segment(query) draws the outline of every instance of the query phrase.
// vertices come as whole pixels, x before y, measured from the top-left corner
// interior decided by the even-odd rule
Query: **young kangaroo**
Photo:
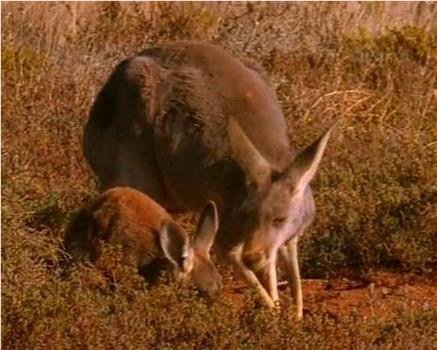
[[[126,187],[117,187],[108,190],[99,195],[88,207],[81,209],[73,220],[65,235],[64,244],[67,251],[76,259],[87,259],[94,262],[99,258],[101,247],[101,241],[122,246],[125,261],[135,263],[140,271],[146,271],[148,267],[164,259],[169,260],[175,278],[180,284],[186,287],[192,284],[200,290],[210,293],[214,292],[221,287],[221,278],[209,254],[218,226],[218,216],[216,206],[212,201],[208,202],[201,215],[195,237],[191,243],[187,234],[170,216],[167,211],[146,195],[136,190]]]

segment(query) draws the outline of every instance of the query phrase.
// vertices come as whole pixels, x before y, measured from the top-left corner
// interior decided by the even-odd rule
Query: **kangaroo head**
[[[313,204],[308,185],[314,176],[320,163],[324,151],[331,132],[331,129],[296,156],[282,173],[276,173],[272,170],[270,165],[250,141],[236,121],[231,117],[228,128],[229,138],[234,158],[246,175],[246,191],[240,204],[234,208],[229,221],[225,223],[227,228],[233,231],[238,230],[245,235],[262,239],[264,243],[271,240],[279,240],[283,237],[288,239],[299,233],[302,226],[308,223],[308,216],[312,214]]]
[[[218,227],[218,216],[215,204],[211,201],[206,206],[201,215],[195,237],[191,243],[186,233],[173,220],[168,220],[163,223],[160,234],[160,240],[163,251],[166,256],[174,266],[174,274],[177,282],[186,287],[193,285],[200,290],[204,292],[211,293],[216,292],[221,286],[221,277],[216,268],[210,256],[210,250],[213,244]]]

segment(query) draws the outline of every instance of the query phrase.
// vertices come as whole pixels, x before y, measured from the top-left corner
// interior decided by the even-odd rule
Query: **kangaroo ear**
[[[259,152],[246,135],[236,120],[232,116],[229,120],[228,128],[227,130],[233,154],[235,158],[246,174],[248,181],[254,184],[259,188],[270,182],[271,176],[271,168],[268,162]]]
[[[309,146],[296,156],[281,177],[285,179],[291,186],[299,191],[304,190],[315,175],[321,160],[332,130],[332,128],[330,128],[321,136]]]
[[[193,247],[199,251],[208,254],[214,242],[219,223],[218,212],[215,204],[213,201],[209,201],[203,211],[201,215],[197,229],[197,233],[193,243]]]
[[[180,266],[184,259],[189,256],[189,241],[187,236],[180,226],[177,223],[170,219],[163,221],[160,230],[159,235],[161,247],[167,259],[176,266]]]

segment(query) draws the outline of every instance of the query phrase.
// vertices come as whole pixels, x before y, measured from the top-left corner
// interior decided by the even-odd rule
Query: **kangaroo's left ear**
[[[332,127],[309,146],[296,156],[280,177],[283,180],[289,182],[291,187],[298,191],[305,190],[310,181],[312,180],[317,170],[320,163],[333,127]]]
[[[230,117],[227,129],[232,152],[235,159],[246,175],[246,180],[250,183],[255,185],[259,189],[263,188],[271,183],[271,167],[269,163],[261,154],[250,140],[237,121],[232,117]]]
[[[196,236],[193,242],[193,247],[204,254],[208,254],[213,244],[219,224],[218,213],[215,203],[213,201],[209,201],[206,206],[202,212],[197,229]]]

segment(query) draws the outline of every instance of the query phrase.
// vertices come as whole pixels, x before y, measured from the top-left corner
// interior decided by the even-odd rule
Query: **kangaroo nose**
[[[222,289],[223,284],[222,282],[222,278],[220,277],[218,277],[214,282],[211,289],[211,293],[216,293],[221,289]]]

